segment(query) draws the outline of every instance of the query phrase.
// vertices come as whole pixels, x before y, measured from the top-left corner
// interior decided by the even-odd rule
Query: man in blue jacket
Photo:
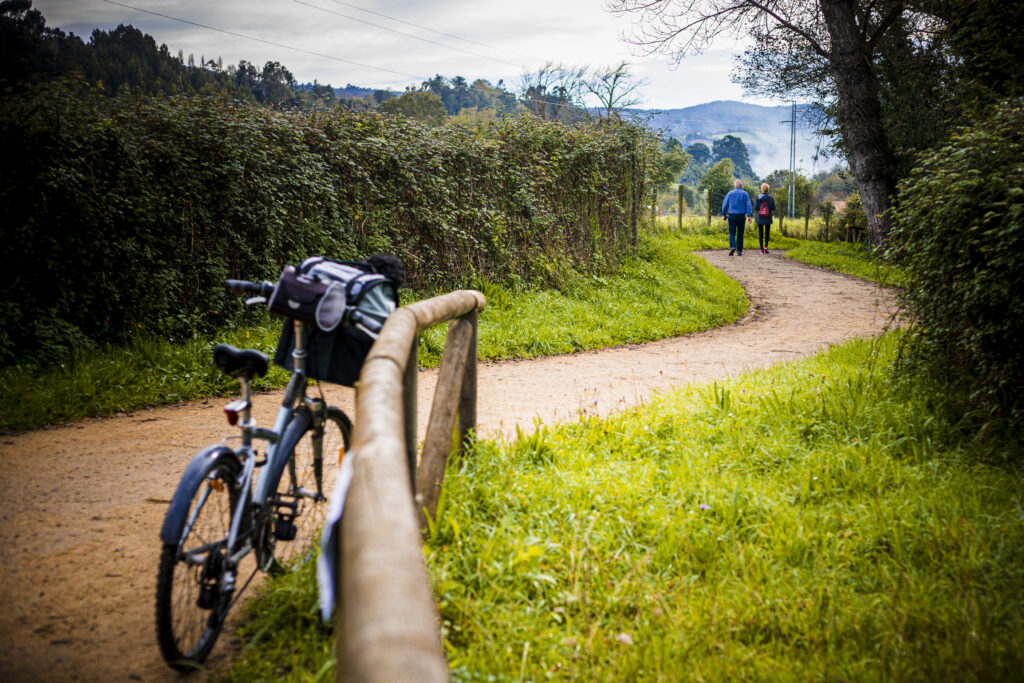
[[[753,217],[753,207],[748,193],[741,189],[742,182],[737,179],[734,183],[734,189],[727,193],[723,201],[721,214],[723,218],[728,220],[730,256],[736,253],[742,256],[746,217]]]

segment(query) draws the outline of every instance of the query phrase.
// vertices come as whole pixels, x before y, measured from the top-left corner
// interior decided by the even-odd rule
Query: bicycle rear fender
[[[180,480],[174,495],[168,507],[160,534],[161,541],[165,544],[177,544],[187,520],[191,500],[206,474],[211,463],[223,457],[230,462],[236,473],[241,469],[234,451],[224,445],[215,445],[200,451],[190,462]]]

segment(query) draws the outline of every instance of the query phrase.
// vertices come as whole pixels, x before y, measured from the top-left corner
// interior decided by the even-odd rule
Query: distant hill
[[[630,114],[647,119],[648,126],[663,131],[664,135],[677,138],[685,147],[695,142],[704,142],[710,147],[713,139],[732,134],[742,139],[750,154],[751,166],[756,174],[763,176],[777,169],[787,169],[789,165],[790,123],[780,123],[790,119],[791,110],[789,106],[765,106],[733,101],[716,101],[680,109],[660,110],[631,110]],[[813,134],[802,125],[798,115],[797,138],[797,167],[809,173],[812,169],[815,143]],[[819,167],[831,162],[825,161]]]

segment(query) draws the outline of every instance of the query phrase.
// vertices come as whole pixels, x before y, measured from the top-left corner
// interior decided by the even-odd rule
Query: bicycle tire
[[[293,512],[294,538],[285,540],[275,533],[276,546],[273,553],[276,563],[274,570],[280,570],[283,565],[308,555],[316,544],[325,519],[329,499],[341,461],[350,444],[352,425],[347,415],[338,408],[327,406],[322,426],[320,467],[318,474],[313,443],[316,430],[311,423],[306,427],[289,452],[280,476],[275,486],[275,499],[296,504],[294,511],[281,505],[275,513],[275,529],[282,521],[282,516]]]
[[[194,670],[211,651],[221,631],[234,593],[222,591],[220,579],[223,573],[232,513],[241,494],[237,482],[240,466],[233,457],[214,458],[207,464],[189,498],[189,519],[195,511],[194,523],[182,530],[182,536],[177,543],[165,543],[162,550],[157,580],[156,613],[157,639],[162,656],[171,667],[180,671]]]

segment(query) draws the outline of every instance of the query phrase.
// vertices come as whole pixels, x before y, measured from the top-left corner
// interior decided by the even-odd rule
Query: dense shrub
[[[944,148],[924,154],[909,178],[901,183],[890,252],[906,271],[910,284],[901,296],[903,306],[915,324],[910,359],[966,393],[993,415],[1019,416],[1024,406],[1021,390],[1024,377],[1024,349],[1019,332],[1024,315],[1024,99],[998,105],[987,117],[954,136]]]
[[[395,252],[404,259],[414,284],[441,287],[465,285],[482,276],[492,281],[557,281],[574,269],[598,270],[613,263],[634,242],[638,222],[653,198],[656,145],[638,126],[608,122],[573,128],[527,118],[505,119],[473,131],[453,125],[432,126],[375,114],[308,114],[275,112],[217,98],[107,98],[74,82],[56,82],[0,100],[0,247],[6,270],[0,313],[0,362],[7,363],[25,353],[51,355],[96,340],[122,341],[138,330],[164,336],[190,335],[237,316],[238,302],[225,296],[220,286],[225,277],[274,278],[283,265],[316,253],[349,259],[377,251]]]

